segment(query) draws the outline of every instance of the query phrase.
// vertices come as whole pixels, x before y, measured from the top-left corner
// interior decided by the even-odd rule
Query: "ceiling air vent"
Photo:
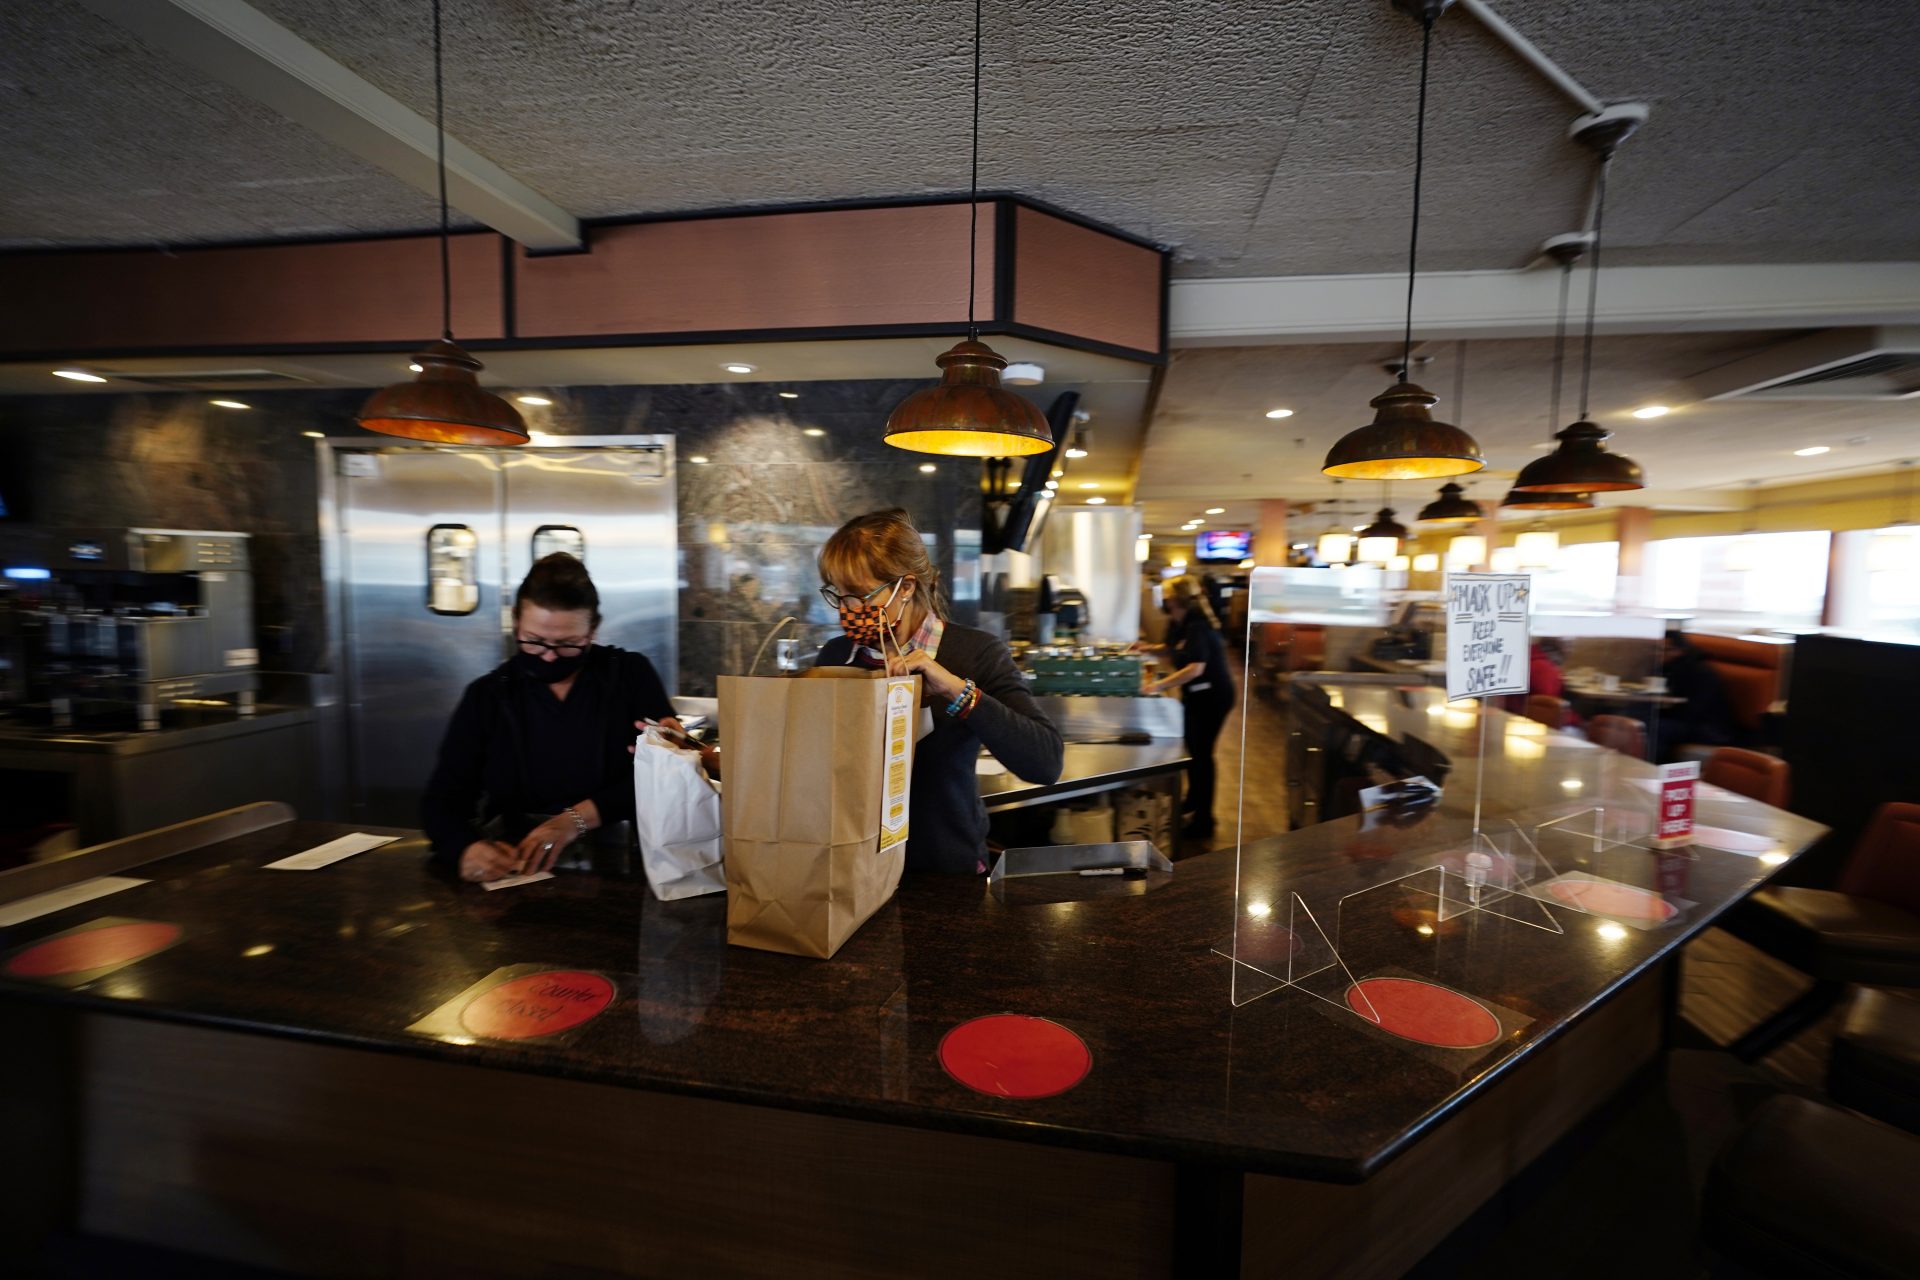
[[[1689,380],[1702,399],[1720,400],[1879,401],[1920,398],[1920,326],[1832,329],[1783,343],[1718,368],[1699,373]]]
[[[271,370],[254,368],[244,369],[120,372],[106,370],[115,380],[159,389],[212,391],[309,386],[314,385],[310,379]]]

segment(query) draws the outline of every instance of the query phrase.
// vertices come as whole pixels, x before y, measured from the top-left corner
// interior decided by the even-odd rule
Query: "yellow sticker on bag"
[[[910,772],[916,681],[907,679],[890,682],[887,694],[883,802],[879,850],[884,853],[907,839],[910,789]]]

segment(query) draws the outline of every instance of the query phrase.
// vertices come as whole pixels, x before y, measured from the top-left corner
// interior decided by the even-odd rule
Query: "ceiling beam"
[[[79,0],[88,9],[370,163],[437,198],[435,125],[241,0]],[[446,142],[449,203],[457,210],[531,249],[576,249],[582,242],[578,219],[450,135]]]
[[[1892,262],[1606,268],[1598,303],[1597,330],[1615,334],[1742,330],[1920,322],[1920,262]],[[1397,274],[1175,280],[1171,287],[1169,337],[1173,346],[1225,346],[1368,341],[1399,337],[1406,312],[1406,276]],[[1558,273],[1520,270],[1420,274],[1414,308],[1416,340],[1545,336],[1554,331],[1558,301]],[[1580,311],[1584,294],[1576,283],[1575,309]]]

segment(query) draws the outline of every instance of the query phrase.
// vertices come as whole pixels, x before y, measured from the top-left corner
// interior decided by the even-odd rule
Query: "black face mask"
[[[513,657],[518,670],[536,681],[546,684],[554,684],[564,681],[579,671],[586,661],[587,653],[570,657],[556,656],[550,661],[541,653],[530,654],[522,652]]]

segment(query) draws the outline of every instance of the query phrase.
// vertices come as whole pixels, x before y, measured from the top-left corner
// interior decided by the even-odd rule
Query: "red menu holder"
[[[1657,849],[1669,849],[1693,844],[1695,794],[1700,771],[1699,762],[1687,761],[1658,766],[1659,796],[1659,811],[1654,835],[1647,843]]]

